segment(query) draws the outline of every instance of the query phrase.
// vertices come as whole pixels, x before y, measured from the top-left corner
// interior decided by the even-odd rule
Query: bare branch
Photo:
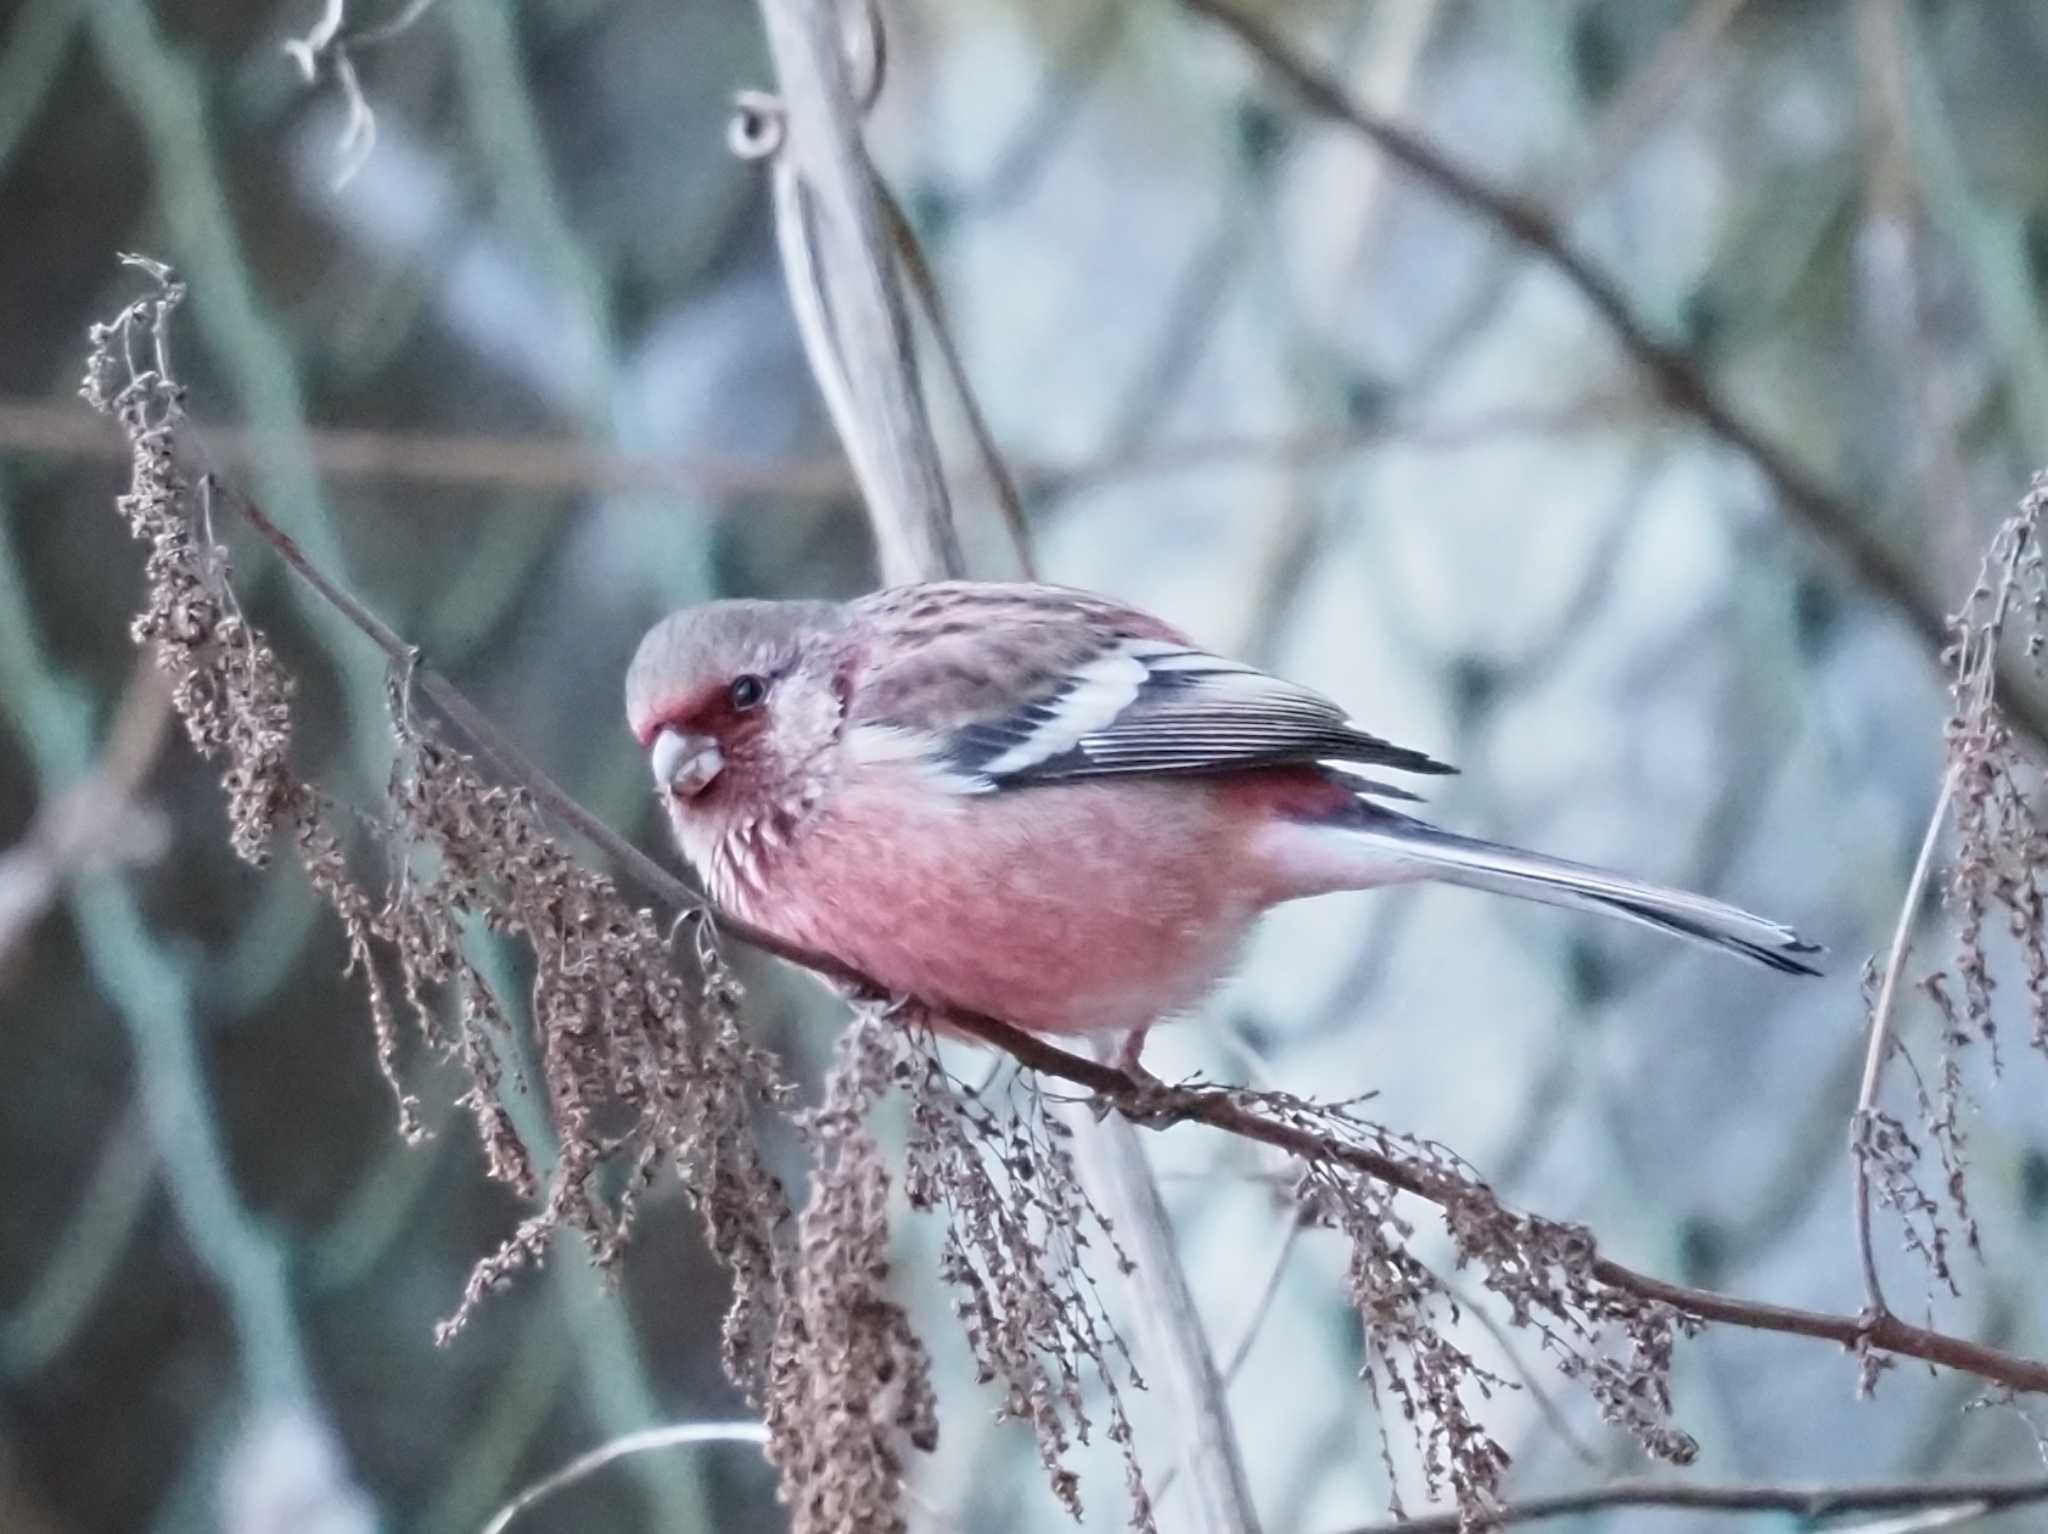
[[[1284,1150],[1308,1161],[1337,1162],[1389,1186],[1443,1207],[1471,1194],[1476,1187],[1401,1158],[1279,1122],[1241,1104],[1230,1091],[1167,1086],[1136,1080],[1118,1069],[1089,1060],[992,1018],[955,1012],[945,1014],[948,1025],[1004,1050],[1030,1069],[1084,1086],[1121,1112],[1150,1128],[1195,1122]],[[1861,1317],[1780,1306],[1670,1283],[1596,1255],[1590,1269],[1600,1281],[1694,1319],[1831,1341],[1849,1349],[1864,1345],[1945,1366],[2032,1393],[2048,1392],[2048,1364],[1912,1325],[1888,1314],[1872,1324]],[[755,934],[734,934],[751,943]]]
[[[615,833],[513,745],[486,716],[437,671],[421,662],[419,649],[405,643],[377,617],[317,568],[298,545],[255,502],[237,494],[225,498],[298,575],[363,633],[395,665],[409,670],[414,686],[439,708],[508,778],[528,788],[537,803],[603,851],[638,882],[681,910],[700,910],[702,903],[686,884]]]
[[[1226,1388],[1235,1382],[1263,1329],[1282,1286],[1291,1257],[1303,1231],[1308,1228],[1298,1208],[1290,1207],[1287,1226],[1260,1289],[1252,1311],[1222,1370],[1222,1379]],[[1163,1506],[1177,1482],[1180,1464],[1169,1465],[1157,1480],[1152,1493],[1155,1507]]]
[[[1887,1311],[1876,1267],[1872,1236],[1871,1193],[1871,1137],[1883,1065],[1889,1052],[1890,1028],[1911,939],[1933,868],[1934,856],[1954,795],[1958,774],[1951,768],[1945,775],[1908,883],[1870,1020],[1868,1046],[1856,1105],[1851,1115],[1850,1146],[1854,1170],[1854,1226],[1868,1312],[1874,1316]]]

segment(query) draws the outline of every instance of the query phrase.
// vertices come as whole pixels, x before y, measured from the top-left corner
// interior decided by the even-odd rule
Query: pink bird
[[[783,938],[857,968],[888,989],[1050,1034],[1125,1033],[1128,1063],[1149,1024],[1195,1006],[1229,971],[1263,910],[1305,896],[1428,879],[1616,917],[1712,945],[1787,973],[1810,974],[1814,947],[1789,928],[1715,900],[1442,830],[1378,802],[1417,796],[1361,772],[1440,775],[1455,769],[1366,732],[1323,695],[1205,651],[1163,621],[1100,596],[1046,585],[948,582],[895,588],[849,602],[724,600],[674,613],[645,636],[626,678],[627,710],[684,854],[720,907]]]

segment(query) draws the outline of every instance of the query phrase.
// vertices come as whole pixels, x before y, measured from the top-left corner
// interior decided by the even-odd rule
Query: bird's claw
[[[1120,1062],[1120,1071],[1129,1083],[1129,1089],[1110,1094],[1098,1093],[1089,1106],[1098,1123],[1113,1109],[1137,1127],[1164,1128],[1177,1120],[1171,1110],[1179,1099],[1179,1091],[1174,1085],[1158,1077],[1133,1059],[1127,1058]]]

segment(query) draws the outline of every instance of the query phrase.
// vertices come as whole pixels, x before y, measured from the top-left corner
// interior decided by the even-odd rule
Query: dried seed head
[[[1112,1230],[1080,1179],[1068,1130],[1036,1084],[1009,1073],[1001,1089],[985,1097],[949,1076],[923,1028],[905,1028],[897,1079],[910,1100],[911,1132],[904,1176],[910,1205],[944,1218],[939,1277],[949,1288],[981,1381],[1000,1391],[999,1415],[1029,1423],[1053,1493],[1076,1519],[1082,1514],[1078,1478],[1064,1462],[1073,1443],[1088,1443],[1095,1426],[1086,1402],[1091,1385],[1103,1393],[1107,1435],[1123,1459],[1132,1529],[1154,1528],[1122,1391],[1143,1386],[1086,1263],[1091,1256],[1130,1268]]]
[[[527,794],[487,784],[470,759],[413,716],[400,679],[388,690],[395,762],[379,827],[387,884],[380,899],[351,866],[327,802],[290,767],[292,685],[274,650],[236,604],[226,552],[209,533],[209,484],[188,474],[178,457],[183,400],[169,363],[170,322],[184,291],[160,265],[139,261],[154,289],[93,332],[84,395],[120,421],[131,447],[131,487],[119,505],[148,551],[146,603],[133,628],[171,678],[174,704],[199,752],[222,763],[235,851],[258,863],[284,838],[345,928],[350,969],[365,982],[379,1063],[398,1093],[402,1129],[419,1133],[415,1100],[399,1089],[400,1001],[427,1046],[460,1062],[470,1081],[460,1100],[474,1119],[490,1173],[543,1205],[477,1268],[441,1336],[453,1336],[478,1300],[520,1268],[541,1261],[563,1227],[581,1234],[601,1266],[616,1262],[645,1179],[666,1159],[704,1218],[713,1250],[735,1276],[725,1363],[744,1388],[761,1391],[786,1309],[788,1200],[758,1155],[752,1115],[788,1095],[772,1060],[742,1037],[735,987],[708,942],[675,956],[649,913],[629,908],[609,881],[577,864],[549,836]],[[532,1026],[559,1145],[544,1159],[519,1140],[500,1091],[511,1039],[509,1011],[466,954],[473,926],[525,943],[533,962]],[[608,1203],[598,1187],[601,1168],[617,1161],[629,1168],[622,1193]],[[552,1159],[543,1187],[535,1161]]]
[[[1896,1030],[1891,1045],[1912,1074],[1919,1135],[1909,1134],[1903,1119],[1876,1109],[1858,1118],[1853,1145],[1879,1201],[1897,1213],[1904,1245],[1923,1259],[1929,1287],[1958,1288],[1950,1257],[1957,1241],[1982,1255],[1968,1188],[1966,1056],[1980,1044],[1991,1076],[2001,1073],[1996,949],[2008,944],[2024,975],[2029,1043],[2048,1055],[2048,819],[2043,817],[2041,768],[2026,758],[1999,698],[2000,662],[2013,626],[2022,629],[2024,654],[2038,671],[2048,598],[2039,524],[2048,499],[2048,477],[2037,476],[2016,512],[1993,537],[1973,589],[1951,623],[1944,661],[1951,669],[1945,792],[1951,804],[1956,848],[1943,890],[1956,930],[1950,963],[1919,982],[1941,1026],[1932,1070],[1923,1072]],[[1940,1178],[1934,1189],[1921,1179],[1930,1159]],[[1866,1010],[1874,1011],[1873,988],[1865,981]]]

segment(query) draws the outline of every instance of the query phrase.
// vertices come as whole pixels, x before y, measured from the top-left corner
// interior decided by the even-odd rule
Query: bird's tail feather
[[[1376,854],[1410,864],[1414,876],[1628,920],[1738,954],[1783,973],[1819,975],[1820,971],[1804,957],[1822,952],[1790,927],[1706,897],[1652,884],[1610,871],[1447,832],[1408,817],[1383,812],[1349,834],[1374,842]]]

